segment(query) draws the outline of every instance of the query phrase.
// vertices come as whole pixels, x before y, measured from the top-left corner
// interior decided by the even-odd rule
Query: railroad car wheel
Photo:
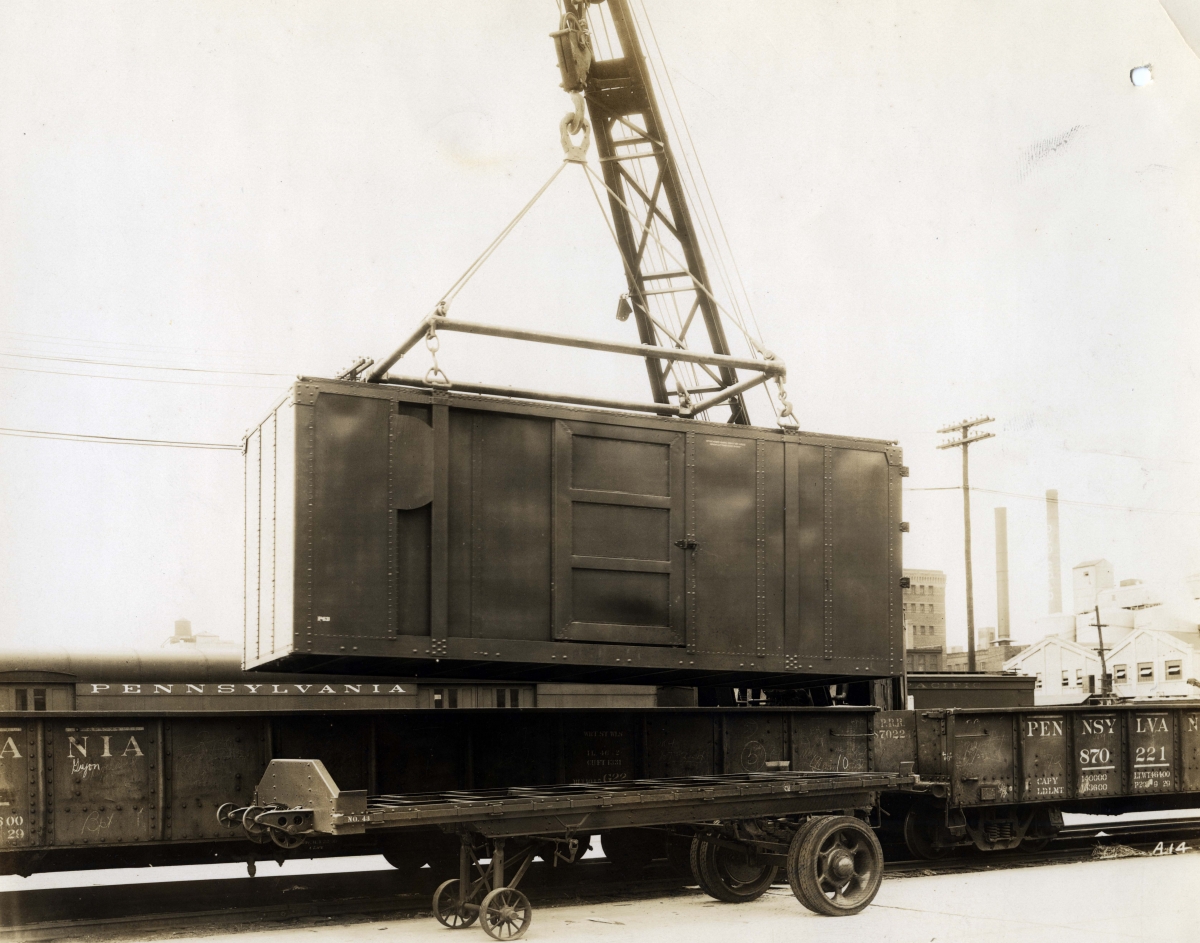
[[[700,860],[704,847],[706,843],[698,837],[693,837],[689,851],[689,865],[693,879],[701,891],[715,898],[716,896],[709,888],[706,878],[701,869]]]
[[[913,805],[908,811],[905,817],[903,828],[904,841],[910,852],[917,857],[928,860],[938,859],[946,855],[950,849],[949,843],[939,841],[939,837],[947,832],[941,818],[940,811],[919,805]]]
[[[226,828],[237,828],[241,823],[241,818],[235,815],[237,808],[233,802],[225,802],[218,809],[216,815],[219,824]]]
[[[440,884],[434,893],[432,907],[433,913],[438,922],[451,929],[462,929],[470,926],[479,918],[480,906],[468,902],[460,905],[458,897],[458,879],[450,879]]]
[[[882,848],[869,824],[850,816],[827,816],[816,819],[810,827],[797,833],[789,848],[787,873],[793,892],[800,902],[816,913],[833,916],[852,915],[860,912],[874,899],[882,880],[883,864]]]
[[[1039,853],[1045,849],[1053,839],[1048,836],[1046,837],[1026,837],[1022,839],[1019,845],[1019,851],[1026,853]]]
[[[255,821],[255,817],[268,809],[252,806],[245,809],[242,818],[242,822],[246,835],[250,840],[262,844],[266,843],[270,840],[268,836],[266,827],[259,824]]]
[[[743,853],[708,842],[700,841],[696,853],[697,869],[703,880],[701,887],[708,894],[716,899],[731,903],[741,903],[755,900],[762,896],[771,885],[778,873],[778,866],[752,864]]]
[[[483,900],[479,907],[482,929],[495,940],[505,941],[518,939],[524,935],[531,921],[531,906],[524,894],[514,888],[501,887],[489,893]]]

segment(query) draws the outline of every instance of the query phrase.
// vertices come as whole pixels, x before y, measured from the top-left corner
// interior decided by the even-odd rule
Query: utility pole
[[[970,493],[968,462],[968,445],[994,436],[993,433],[970,433],[974,427],[994,421],[993,417],[982,417],[953,424],[938,430],[939,434],[959,433],[960,437],[937,446],[942,450],[954,447],[962,448],[962,483],[964,510],[964,525],[968,653],[968,671],[973,673],[976,669],[975,633],[973,603],[973,585],[971,543]]]
[[[1107,671],[1105,650],[1102,632],[1103,625],[1101,621],[1098,603],[1095,607],[1096,624],[1098,635],[1098,649],[1101,662],[1101,696],[1107,696],[1111,694],[1111,688],[1110,677]]]

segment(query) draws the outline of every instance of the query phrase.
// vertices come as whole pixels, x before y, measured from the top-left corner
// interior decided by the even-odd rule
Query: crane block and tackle
[[[564,158],[541,188],[439,300],[402,345],[378,364],[361,359],[344,378],[430,388],[547,399],[547,393],[451,381],[437,361],[441,332],[459,332],[630,355],[644,359],[652,402],[640,406],[623,399],[600,400],[554,395],[557,400],[686,417],[723,418],[710,412],[720,406],[727,410],[729,424],[751,424],[744,394],[755,387],[775,384],[769,400],[781,428],[795,428],[796,422],[785,387],[786,364],[762,344],[740,276],[719,250],[725,233],[715,209],[695,198],[699,212],[694,213],[687,196],[707,186],[696,158],[677,161],[667,137],[665,122],[680,138],[678,122],[659,107],[655,87],[670,79],[644,52],[642,38],[649,21],[636,17],[629,0],[565,0],[558,30],[552,33],[564,90],[573,101],[559,128]],[[581,168],[622,258],[627,290],[618,298],[616,318],[623,323],[631,318],[638,332],[637,343],[622,343],[462,320],[449,316],[454,298],[569,165]],[[393,376],[388,371],[422,341],[433,362],[422,378]],[[713,253],[724,300],[718,299],[701,246]],[[744,341],[746,355],[735,355],[726,334],[731,324]],[[599,172],[588,160],[594,143]]]

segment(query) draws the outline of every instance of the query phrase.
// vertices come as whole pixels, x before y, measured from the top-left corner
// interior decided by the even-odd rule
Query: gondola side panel
[[[24,719],[0,718],[0,852],[21,848],[36,844],[39,836],[38,795],[38,735],[36,723]]]

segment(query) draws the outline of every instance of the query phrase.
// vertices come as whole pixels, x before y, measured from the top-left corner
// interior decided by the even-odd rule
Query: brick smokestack
[[[1054,614],[1062,612],[1062,588],[1059,517],[1059,499],[1057,490],[1049,488],[1046,492],[1046,505],[1048,536],[1049,590],[1049,613]]]
[[[995,512],[996,558],[997,636],[997,641],[1010,640],[1009,581],[1007,527],[1007,512],[1005,507],[996,507]]]

